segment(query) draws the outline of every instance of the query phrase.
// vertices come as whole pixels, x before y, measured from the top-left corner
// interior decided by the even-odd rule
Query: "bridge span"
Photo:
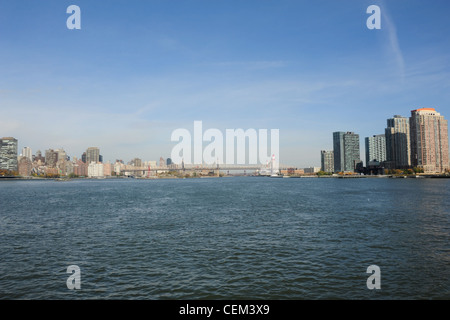
[[[211,171],[215,170],[226,171],[244,171],[271,170],[267,166],[247,165],[195,165],[173,166],[169,166],[143,167],[145,166],[137,167],[127,165],[125,168],[121,168],[121,172],[149,172],[178,171],[200,171],[207,170]],[[286,166],[282,165],[277,169],[281,170],[285,170],[291,167]]]

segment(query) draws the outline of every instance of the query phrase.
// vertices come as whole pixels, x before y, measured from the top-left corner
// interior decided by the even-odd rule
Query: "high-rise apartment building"
[[[397,115],[396,114],[393,118],[387,119],[387,128],[385,129],[386,149],[386,167],[390,169],[405,169],[411,167],[411,153],[410,130],[410,123],[408,118]]]
[[[132,165],[136,167],[142,167],[143,163],[142,165],[142,160],[138,158],[134,158],[130,163]]]
[[[410,124],[411,148],[411,162],[414,167],[418,167],[423,169],[425,173],[441,173],[449,169],[448,121],[433,108],[422,108],[411,111]]]
[[[361,161],[360,156],[359,135],[352,132],[334,132],[333,136],[334,168],[335,172],[355,171],[356,165]]]
[[[334,164],[334,170],[335,172],[339,172],[344,171],[344,144],[343,137],[345,133],[346,132],[333,132],[333,142]]]
[[[332,151],[328,151],[322,150],[321,153],[321,169],[322,171],[331,173],[334,172],[334,152]]]
[[[35,157],[34,157],[33,161],[39,162],[40,161],[43,165],[45,162],[45,157],[42,156],[42,153],[39,149],[36,153]]]
[[[20,157],[19,156],[18,165],[18,172],[20,176],[30,176],[31,174],[32,166],[32,162],[28,157],[24,156]]]
[[[0,139],[0,169],[5,170],[14,171],[18,171],[18,158],[17,160],[18,152],[18,140],[12,137],[5,137]]]
[[[88,165],[93,162],[98,163],[96,162],[100,162],[100,152],[99,148],[95,147],[89,147],[86,152],[86,162]]]
[[[64,149],[60,148],[62,149],[55,149],[55,152],[59,153],[58,154],[58,161],[62,160],[66,160],[67,158],[67,154]]]
[[[370,166],[370,162],[382,162],[386,161],[386,139],[384,133],[379,135],[374,135],[371,137],[366,137],[365,140],[366,162],[366,166]]]
[[[23,147],[22,152],[22,156],[28,158],[31,162],[32,160],[32,151],[30,147]]]
[[[52,168],[56,167],[56,165],[58,161],[58,152],[52,149],[50,149],[45,151],[45,165],[48,167]]]

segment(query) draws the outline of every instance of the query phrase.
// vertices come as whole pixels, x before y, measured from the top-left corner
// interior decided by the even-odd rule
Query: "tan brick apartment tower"
[[[441,173],[449,169],[449,155],[448,132],[448,122],[433,108],[421,108],[411,111],[410,123],[411,145],[411,160],[412,166],[422,168],[425,173]]]

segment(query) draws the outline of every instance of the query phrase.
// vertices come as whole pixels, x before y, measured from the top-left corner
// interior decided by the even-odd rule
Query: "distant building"
[[[360,158],[360,154],[359,135],[352,132],[334,132],[333,136],[334,168],[334,172],[346,172],[344,171],[354,172],[357,164],[361,162]]]
[[[101,155],[99,155],[99,162],[103,163],[103,156]]]
[[[152,168],[156,168],[157,166],[157,161],[149,161],[145,163],[146,168],[147,167],[150,166]]]
[[[23,147],[22,152],[22,156],[27,157],[30,161],[34,160],[32,158],[32,151],[30,147]]]
[[[108,162],[103,164],[104,170],[103,169],[104,173],[104,176],[111,176],[112,174],[113,167],[111,163],[108,160]]]
[[[18,140],[12,137],[5,137],[0,139],[0,169],[5,170],[14,171],[18,171],[18,162],[17,158],[18,154]]]
[[[116,160],[115,165],[114,163],[113,169],[116,175],[120,175],[125,169],[126,167],[122,160]]]
[[[167,166],[172,165],[170,164],[174,164],[173,163],[171,158],[167,158],[166,163]]]
[[[131,162],[131,166],[132,165],[136,167],[142,167],[142,160],[138,158],[134,158]]]
[[[366,166],[369,166],[369,162],[377,162],[381,163],[386,161],[386,139],[384,133],[379,135],[374,135],[371,137],[366,137],[365,140],[366,163]]]
[[[59,174],[59,170],[55,167],[45,167],[44,174],[47,175],[57,175]]]
[[[20,157],[19,156],[18,165],[18,171],[20,176],[30,176],[31,174],[32,166],[32,162],[28,157],[24,156]]]
[[[36,153],[35,157],[34,157],[33,161],[39,162],[40,161],[43,165],[45,162],[45,157],[43,157],[41,152],[39,149]]]
[[[160,157],[159,166],[162,168],[166,166],[166,163],[163,157]]]
[[[97,163],[100,162],[100,152],[99,148],[95,147],[89,147],[86,152],[86,162],[88,165],[92,163],[93,162]]]
[[[57,156],[58,161],[63,160],[67,160],[67,154],[64,150],[64,149],[60,148],[62,149],[55,149],[55,152],[59,153],[58,154],[58,158]]]
[[[100,177],[104,177],[104,166],[102,163],[98,162],[91,162],[88,166],[88,177],[92,177],[96,178]]]
[[[74,173],[74,164],[70,161],[66,161],[64,167],[64,171],[60,171],[63,172],[61,173],[67,176],[70,175]]]
[[[83,163],[87,163],[87,157],[86,152],[84,152],[81,157],[81,159]]]
[[[45,164],[46,166],[51,168],[55,168],[58,160],[58,152],[52,149],[49,149],[45,151]]]
[[[386,151],[386,168],[391,169],[405,169],[411,167],[411,154],[410,131],[410,123],[408,118],[397,115],[396,114],[393,118],[387,119],[387,128],[385,129]]]
[[[308,167],[310,168],[304,168],[303,170],[305,175],[306,174],[313,174],[318,172],[322,169],[319,167]]]
[[[58,160],[56,166],[59,175],[66,175],[66,167],[68,163],[69,162],[64,159],[66,158],[62,158]],[[72,173],[73,171],[73,166],[72,168]]]
[[[422,108],[420,109],[412,110],[410,119],[411,147],[412,165],[423,169],[425,173],[441,173],[449,169],[448,121],[433,108]]]
[[[328,151],[322,150],[321,153],[321,170],[325,172],[330,172],[330,173],[334,172],[334,152],[332,151]]]
[[[78,176],[84,176],[84,177],[88,176],[88,165],[81,160],[77,160],[74,164],[73,167],[73,173]]]
[[[284,175],[288,174],[289,175],[301,175],[305,174],[304,169],[294,168],[289,168],[286,170],[287,169],[280,170],[280,174]]]

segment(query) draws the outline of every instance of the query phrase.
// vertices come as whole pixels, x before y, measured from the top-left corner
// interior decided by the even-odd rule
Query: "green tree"
[[[407,175],[411,175],[415,173],[414,172],[412,169],[406,169],[402,172]]]
[[[415,174],[420,173],[424,173],[424,172],[423,168],[414,167],[413,169],[414,173],[417,173]]]

